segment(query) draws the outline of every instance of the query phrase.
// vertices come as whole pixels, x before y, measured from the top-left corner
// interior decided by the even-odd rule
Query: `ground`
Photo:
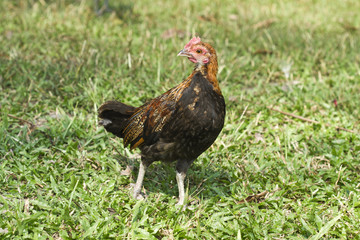
[[[98,16],[91,1],[2,0],[0,6],[0,238],[5,239],[359,239],[360,213],[360,125],[360,27],[360,1],[309,1],[232,1],[228,0],[200,1],[110,1],[111,12]],[[147,198],[144,202],[132,199],[130,191],[138,170],[138,152],[123,148],[122,142],[98,125],[97,108],[106,100],[116,99],[137,106],[173,87],[189,75],[192,69],[191,62],[175,56],[192,36],[199,36],[214,46],[218,53],[220,86],[227,102],[227,115],[224,129],[212,147],[200,156],[189,171],[187,181],[188,203],[185,209],[176,206],[177,194],[174,166],[158,163],[153,165],[145,175],[144,187]]]

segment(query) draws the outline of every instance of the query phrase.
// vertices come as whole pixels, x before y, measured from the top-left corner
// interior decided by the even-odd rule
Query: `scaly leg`
[[[97,15],[101,15],[105,12],[111,12],[111,10],[108,3],[108,0],[105,0],[102,7],[100,9],[99,4],[99,0],[94,0],[94,6],[95,4],[94,8],[96,9],[94,9]]]
[[[184,184],[184,180],[186,176],[186,173],[180,172],[177,171],[176,174],[176,178],[178,186],[179,192],[179,200],[177,204],[178,205],[182,205],[184,204],[185,194]]]
[[[176,178],[178,186],[179,192],[179,203],[178,201],[177,205],[183,205],[185,200],[185,191],[184,182],[186,175],[188,169],[193,161],[194,160],[188,161],[184,160],[180,160],[177,162],[176,169]]]
[[[138,175],[136,183],[134,189],[133,193],[133,197],[138,200],[143,198],[140,193],[141,191],[142,186],[144,177],[146,172],[146,170],[148,166],[148,163],[147,165],[143,159],[140,163],[140,166]]]

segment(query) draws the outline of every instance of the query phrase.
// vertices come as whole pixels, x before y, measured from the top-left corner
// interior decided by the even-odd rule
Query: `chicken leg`
[[[103,6],[101,7],[99,7],[99,0],[94,0],[95,10],[96,14],[100,16],[101,15],[105,12],[111,12],[111,10],[108,3],[108,0],[104,0]]]
[[[149,165],[143,160],[141,160],[140,165],[138,176],[136,182],[133,193],[133,197],[138,200],[143,199],[142,195],[141,194],[140,195],[143,182],[144,177],[146,172],[146,170]]]
[[[176,178],[178,186],[179,192],[179,203],[178,201],[177,205],[183,205],[185,200],[185,191],[184,182],[186,175],[187,171],[191,164],[194,160],[188,161],[180,160],[177,162],[176,169]]]

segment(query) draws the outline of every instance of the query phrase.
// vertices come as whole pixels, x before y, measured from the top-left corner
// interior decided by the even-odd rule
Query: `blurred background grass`
[[[110,1],[111,12],[97,16],[92,1],[64,1],[2,0],[0,4],[0,101],[1,107],[0,144],[0,237],[14,239],[97,239],[101,238],[166,239],[304,239],[357,238],[359,231],[359,177],[360,141],[359,136],[360,76],[360,30],[359,1],[309,1]],[[197,160],[189,173],[189,207],[184,211],[175,208],[177,192],[173,166],[155,163],[145,177],[145,187],[149,196],[146,202],[135,202],[128,193],[128,188],[137,169],[136,155],[123,147],[121,141],[106,133],[97,123],[97,107],[106,100],[117,99],[132,105],[139,105],[176,85],[190,74],[192,66],[188,61],[175,57],[179,50],[195,35],[212,44],[217,51],[219,62],[219,79],[227,104],[227,118],[223,132],[214,145]],[[273,111],[269,107],[317,121],[313,124]],[[128,165],[136,167],[134,175],[120,174]],[[335,126],[347,128],[353,132],[337,131]]]

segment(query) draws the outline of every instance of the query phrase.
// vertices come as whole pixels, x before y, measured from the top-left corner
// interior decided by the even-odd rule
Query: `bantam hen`
[[[172,162],[177,160],[176,169],[176,176],[179,192],[179,205],[183,205],[185,197],[184,182],[188,168],[196,158],[211,146],[223,128],[225,115],[225,102],[221,92],[217,78],[218,66],[216,52],[210,44],[202,42],[199,37],[193,37],[177,55],[186,57],[196,65],[193,72],[180,84],[141,106],[136,108],[117,101],[107,101],[99,109],[100,124],[104,126],[106,130],[124,139],[124,146],[130,145],[131,149],[137,148],[141,149],[141,161],[138,176],[133,193],[134,198],[141,198],[140,194],[146,169],[154,161]]]

